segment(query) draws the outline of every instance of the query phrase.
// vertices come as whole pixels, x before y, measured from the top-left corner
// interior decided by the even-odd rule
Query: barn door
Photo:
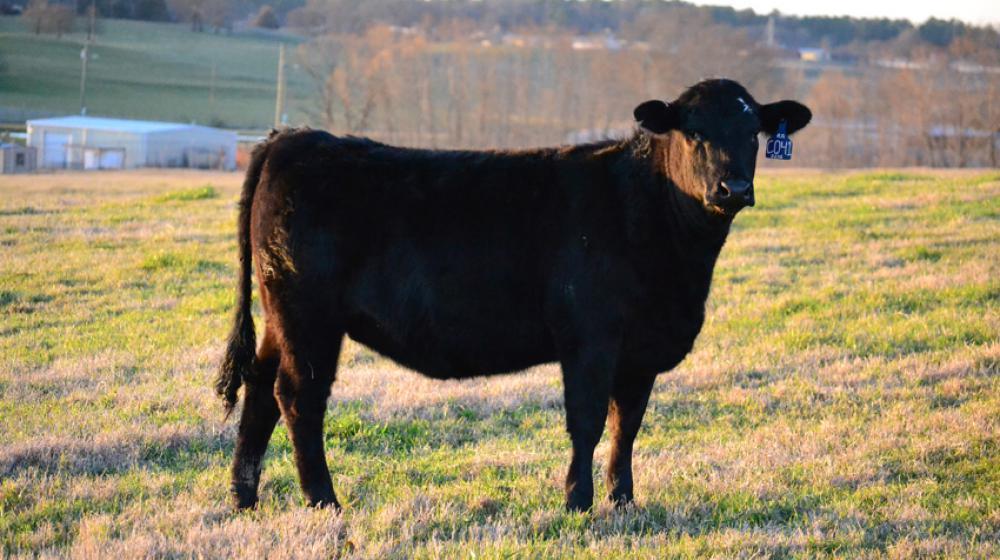
[[[99,161],[100,153],[98,149],[94,148],[84,148],[84,157],[83,168],[86,170],[99,169]]]
[[[43,150],[43,166],[49,168],[62,168],[66,166],[67,160],[67,146],[70,140],[70,134],[67,133],[44,131]]]
[[[122,169],[124,164],[124,150],[106,150],[101,152],[100,159],[100,169]]]

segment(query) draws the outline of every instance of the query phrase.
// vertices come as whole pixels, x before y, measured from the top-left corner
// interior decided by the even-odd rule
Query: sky
[[[895,0],[882,1],[877,0],[694,0],[695,4],[710,5],[728,5],[738,9],[752,8],[758,13],[768,13],[775,9],[785,14],[796,15],[847,15],[857,17],[886,17],[896,19],[908,19],[915,23],[921,23],[932,16],[941,19],[957,19],[976,24],[1000,23],[1000,0],[940,0],[936,1],[922,0],[905,1]]]

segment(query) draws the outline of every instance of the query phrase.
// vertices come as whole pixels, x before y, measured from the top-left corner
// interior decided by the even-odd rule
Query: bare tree
[[[167,0],[169,9],[179,20],[189,22],[191,26],[191,30],[197,32],[203,31],[206,22],[208,18],[209,9],[209,3],[214,0]]]
[[[799,137],[808,148],[799,152],[799,164],[828,166],[911,165],[983,165],[998,160],[995,131],[1000,135],[1000,60],[986,58],[980,43],[958,42],[949,50],[925,45],[915,34],[905,34],[849,67],[805,66],[789,59],[793,54],[756,43],[745,34],[714,23],[703,10],[678,8],[677,17],[640,17],[618,37],[602,34],[582,36],[555,26],[485,31],[464,19],[427,21],[413,27],[375,25],[360,34],[345,22],[331,23],[332,12],[323,17],[326,27],[342,31],[323,35],[299,47],[299,60],[314,85],[310,118],[333,131],[365,134],[416,145],[452,147],[503,147],[557,143],[568,138],[596,138],[631,128],[631,108],[648,98],[668,99],[705,77],[726,76],[743,82],[761,101],[804,96],[812,106],[816,122]],[[323,14],[318,0],[306,6]],[[883,57],[893,57],[886,68]]]
[[[41,34],[47,24],[48,10],[48,4],[47,0],[30,0],[22,13],[22,18],[35,35]]]
[[[75,12],[72,6],[57,4],[51,4],[46,0],[31,0],[23,12],[21,16],[29,27],[35,34],[48,33],[53,33],[60,37],[64,34],[72,31],[75,24]]]
[[[328,37],[322,37],[311,42],[300,45],[297,50],[297,57],[301,67],[309,76],[313,85],[313,109],[306,109],[310,117],[324,128],[332,130],[337,128],[337,97],[332,76],[340,57],[341,47],[340,42]]]
[[[234,0],[203,0],[203,13],[204,21],[210,25],[215,33],[222,31],[231,31],[233,22]]]

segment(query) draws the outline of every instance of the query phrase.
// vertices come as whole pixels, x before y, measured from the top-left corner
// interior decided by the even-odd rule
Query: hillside
[[[279,41],[295,44],[300,40],[294,36],[259,32],[235,33],[231,35],[193,32],[185,25],[102,19],[88,70],[87,100],[88,112],[93,115],[215,124],[233,128],[261,128],[271,125],[274,112],[275,82]],[[79,109],[80,52],[85,37],[80,24],[77,32],[63,37],[31,34],[17,17],[0,17],[0,122],[18,122],[30,117],[56,114],[77,113]],[[292,123],[304,120],[294,109],[304,87],[304,78],[292,68],[288,71],[289,89],[288,102]],[[216,69],[213,95],[213,64]]]

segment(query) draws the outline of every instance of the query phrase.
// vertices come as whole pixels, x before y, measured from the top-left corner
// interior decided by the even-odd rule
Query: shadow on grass
[[[0,216],[18,216],[35,215],[56,214],[62,212],[62,210],[50,209],[41,209],[30,206],[24,206],[24,207],[0,209]]]

